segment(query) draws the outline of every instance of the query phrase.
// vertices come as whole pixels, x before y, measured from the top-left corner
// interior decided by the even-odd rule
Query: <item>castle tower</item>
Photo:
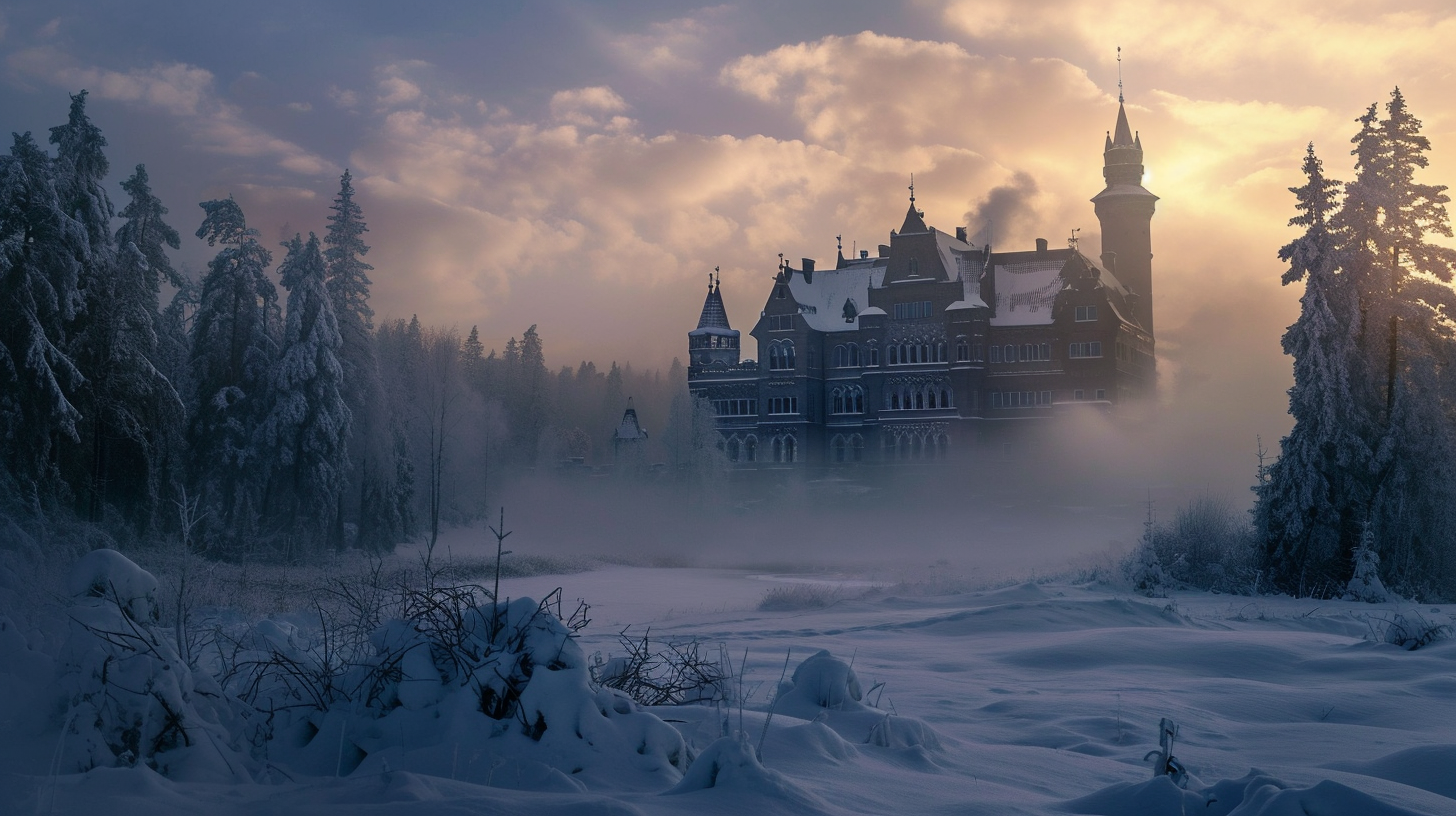
[[[708,291],[697,328],[689,333],[689,367],[702,369],[717,365],[734,366],[739,363],[740,347],[740,333],[731,329],[720,293],[720,282],[715,275],[710,275]]]
[[[1118,115],[1114,131],[1107,136],[1104,153],[1105,189],[1092,199],[1101,227],[1102,261],[1119,281],[1137,295],[1134,319],[1153,335],[1153,290],[1152,286],[1150,224],[1158,197],[1142,187],[1144,168],[1140,136],[1131,131],[1120,91]]]

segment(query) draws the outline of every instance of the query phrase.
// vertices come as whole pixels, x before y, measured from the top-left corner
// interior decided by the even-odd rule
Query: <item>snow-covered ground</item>
[[[9,742],[0,776],[0,812],[141,814],[242,813],[633,813],[1254,814],[1456,814],[1456,639],[1409,651],[1381,642],[1377,633],[1398,609],[1446,625],[1456,609],[1178,593],[1168,599],[1145,599],[1116,586],[1029,583],[960,594],[927,595],[850,575],[783,576],[744,570],[610,566],[586,572],[504,580],[502,595],[539,598],[560,585],[566,599],[587,599],[592,622],[577,639],[583,654],[620,652],[619,630],[671,639],[695,639],[745,661],[744,684],[754,692],[743,712],[702,706],[652,709],[681,734],[692,762],[685,772],[661,764],[587,775],[586,785],[483,777],[460,742],[365,761],[344,778],[283,766],[255,781],[177,781],[138,766],[51,775],[63,712],[18,711],[15,706],[45,695],[15,693],[15,684],[30,676],[15,627],[0,632],[0,717]],[[807,580],[843,585],[829,607],[780,613],[756,610],[768,588]],[[1190,774],[1186,791],[1152,775],[1145,755],[1157,749],[1160,719],[1174,719],[1180,729],[1173,752]],[[780,678],[825,649],[804,669],[764,722]],[[440,732],[471,727],[473,712],[444,713]],[[579,762],[543,740],[539,761]],[[716,740],[725,728],[746,738]]]

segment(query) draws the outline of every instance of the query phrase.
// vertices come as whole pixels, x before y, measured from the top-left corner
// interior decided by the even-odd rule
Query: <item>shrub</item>
[[[767,590],[758,606],[759,611],[792,611],[818,609],[828,607],[840,599],[840,589],[836,586],[825,584],[797,583],[776,586]]]
[[[1153,526],[1143,543],[1124,563],[1126,573],[1132,580],[1156,578],[1139,582],[1160,591],[1169,583],[1205,590],[1235,594],[1250,594],[1257,591],[1256,582],[1259,576],[1256,540],[1252,523],[1226,500],[1205,496],[1197,498],[1177,511],[1171,523]]]

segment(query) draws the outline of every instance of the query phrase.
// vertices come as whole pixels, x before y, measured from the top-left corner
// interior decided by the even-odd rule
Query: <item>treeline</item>
[[[1282,442],[1282,455],[1257,484],[1256,525],[1273,585],[1292,594],[1328,596],[1344,592],[1374,600],[1383,598],[1385,586],[1410,598],[1456,598],[1456,328],[1455,251],[1430,239],[1451,235],[1445,186],[1420,183],[1417,173],[1428,165],[1429,141],[1396,88],[1381,117],[1375,104],[1359,119],[1360,129],[1354,138],[1355,178],[1344,184],[1327,177],[1311,144],[1304,162],[1305,184],[1295,189],[1298,214],[1291,222],[1305,231],[1279,253],[1289,265],[1283,283],[1305,283],[1300,316],[1283,337],[1283,350],[1294,358],[1294,385],[1289,392],[1294,428]]]
[[[692,454],[694,415],[680,364],[664,375],[614,364],[605,372],[588,362],[551,374],[535,325],[499,352],[484,350],[478,335],[401,320],[373,324],[365,217],[345,171],[323,237],[297,235],[283,244],[279,265],[232,198],[205,202],[197,236],[219,250],[198,282],[176,271],[167,254],[182,245],[141,164],[122,185],[130,201],[117,213],[104,187],[109,170],[104,137],[85,112],[85,91],[72,96],[68,122],[49,131],[54,157],[28,134],[16,135],[9,156],[0,156],[0,514],[25,525],[63,516],[97,525],[114,537],[178,537],[197,549],[228,556],[267,554],[297,557],[328,547],[389,548],[403,539],[480,515],[511,475],[573,457],[597,464],[611,461],[611,435],[630,396],[649,429],[672,424],[650,441],[652,460],[685,462]]]

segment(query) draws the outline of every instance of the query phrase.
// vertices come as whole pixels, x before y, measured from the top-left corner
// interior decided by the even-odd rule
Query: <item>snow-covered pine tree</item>
[[[272,453],[271,514],[279,521],[289,544],[307,549],[319,546],[338,519],[339,500],[347,478],[351,415],[343,396],[343,373],[337,357],[342,343],[325,280],[325,265],[317,237],[311,234],[307,244],[297,235],[284,245],[288,252],[279,269],[282,286],[289,292],[282,351],[272,376],[271,411],[261,427],[259,449]]]
[[[232,198],[201,203],[206,215],[197,235],[212,245],[223,244],[203,280],[191,333],[191,368],[198,406],[190,424],[188,437],[194,484],[210,508],[208,524],[236,542],[249,536],[267,472],[256,446],[258,428],[268,413],[271,370],[276,358],[280,319],[276,288],[265,272],[272,255],[258,243],[256,232],[248,227],[241,209]]]
[[[1282,278],[1285,285],[1304,281],[1300,316],[1283,337],[1283,350],[1294,359],[1294,385],[1289,392],[1293,429],[1281,442],[1282,454],[1259,487],[1254,519],[1264,544],[1270,580],[1277,589],[1297,594],[1340,585],[1345,571],[1346,555],[1353,549],[1370,492],[1368,473],[1370,451],[1358,432],[1366,421],[1352,397],[1351,366],[1357,363],[1356,337],[1360,316],[1349,276],[1340,274],[1338,251],[1328,222],[1337,208],[1336,193],[1339,183],[1324,176],[1323,167],[1310,144],[1304,161],[1305,185],[1293,189],[1298,213],[1289,224],[1305,228],[1303,234],[1280,250],[1279,257],[1290,265]]]
[[[81,414],[75,403],[84,378],[70,354],[68,329],[79,313],[83,300],[78,287],[86,243],[85,227],[67,212],[56,192],[50,159],[29,134],[16,135],[9,156],[0,157],[0,452],[0,467],[7,471],[33,512],[67,492],[56,467],[53,447],[62,437],[78,443]]]
[[[374,268],[362,259],[371,250],[362,239],[368,230],[360,206],[354,199],[353,177],[347,168],[340,179],[340,189],[330,208],[333,212],[323,242],[327,274],[327,289],[337,321],[342,342],[338,357],[343,373],[343,396],[353,418],[349,449],[354,465],[351,471],[350,482],[359,503],[357,515],[361,529],[364,525],[365,504],[371,483],[388,483],[391,471],[388,432],[389,419],[383,412],[385,407],[372,319],[374,314],[369,304],[371,281],[367,274]]]
[[[1415,594],[1430,584],[1456,588],[1456,434],[1450,409],[1453,386],[1450,367],[1456,352],[1448,316],[1455,305],[1451,285],[1456,252],[1427,240],[1430,235],[1451,236],[1444,186],[1417,183],[1416,172],[1428,165],[1429,142],[1397,87],[1386,106],[1386,119],[1376,121],[1374,105],[1360,120],[1363,129],[1355,138],[1358,177],[1347,187],[1344,209],[1332,222],[1360,294],[1363,323],[1361,360],[1367,371],[1367,411],[1375,420],[1363,435],[1374,452],[1371,472],[1374,484],[1369,516],[1386,584],[1402,594]]]

